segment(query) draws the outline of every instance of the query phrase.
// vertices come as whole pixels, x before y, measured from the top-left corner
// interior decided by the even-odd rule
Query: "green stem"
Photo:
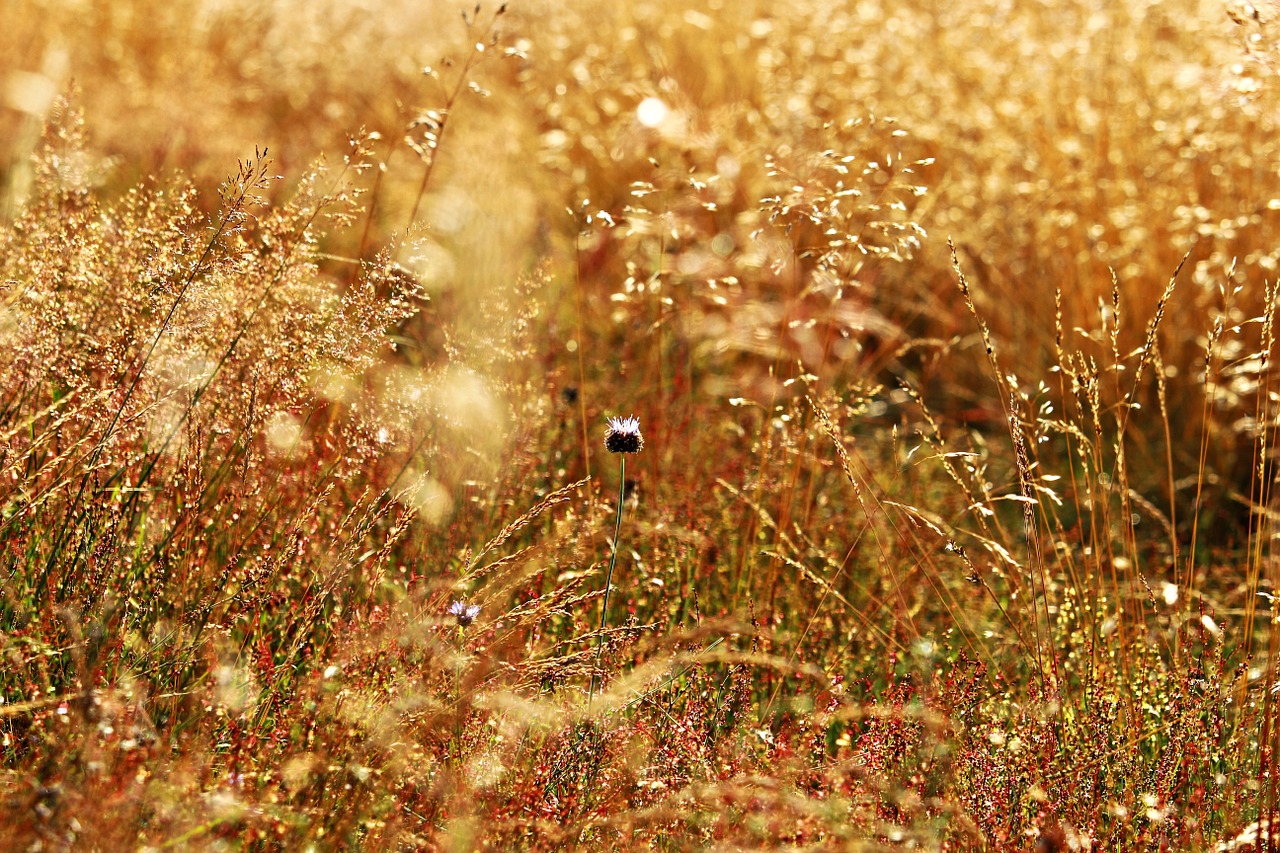
[[[462,743],[464,731],[464,724],[461,700],[461,677],[464,658],[464,628],[459,624],[456,638],[457,656],[453,664],[454,674],[454,693],[453,702],[454,724],[454,740],[450,754],[450,766],[455,769],[461,767],[461,761]]]
[[[597,641],[597,652],[595,665],[589,689],[588,710],[590,708],[593,697],[603,649],[603,632],[607,622],[607,610],[611,586],[611,579],[616,563],[619,545],[620,528],[625,500],[625,465],[626,453],[620,453],[619,496],[612,551],[609,567],[606,576],[605,591],[601,614],[600,631]]]

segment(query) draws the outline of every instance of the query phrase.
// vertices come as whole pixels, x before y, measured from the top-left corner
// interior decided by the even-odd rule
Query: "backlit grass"
[[[1143,3],[540,3],[490,5],[216,0],[82,4],[55,0],[14,9],[0,57],[0,718],[0,803],[5,849],[601,849],[1260,850],[1277,801],[1275,461],[1279,91],[1275,4]],[[616,457],[619,418],[636,416],[643,448]]]

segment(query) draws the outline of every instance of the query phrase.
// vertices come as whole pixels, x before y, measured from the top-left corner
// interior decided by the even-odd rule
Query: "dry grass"
[[[1280,11],[1273,4],[1081,3],[516,3],[459,10],[447,4],[204,0],[84,5],[56,0],[12,13],[0,66],[0,552],[0,801],[5,849],[611,849],[1262,850],[1277,804],[1276,403],[1273,373],[1280,207]],[[603,444],[606,417],[637,414],[645,437],[621,484]]]

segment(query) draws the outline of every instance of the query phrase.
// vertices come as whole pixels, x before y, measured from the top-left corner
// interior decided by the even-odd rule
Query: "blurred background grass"
[[[705,314],[705,281],[736,278],[724,308],[747,326],[831,285],[860,308],[843,322],[852,342],[836,356],[842,377],[910,375],[944,408],[979,421],[993,417],[981,359],[940,357],[975,345],[957,305],[944,239],[955,239],[996,338],[1017,347],[1019,373],[1041,377],[1056,361],[1054,290],[1061,289],[1067,334],[1111,310],[1111,269],[1120,279],[1124,344],[1138,346],[1151,309],[1183,254],[1192,253],[1188,274],[1160,334],[1164,360],[1182,379],[1172,387],[1180,462],[1196,459],[1201,427],[1205,315],[1225,311],[1231,326],[1255,315],[1261,298],[1246,289],[1224,306],[1220,291],[1276,274],[1276,51],[1267,7],[1213,2],[1135,3],[796,4],[520,3],[490,27],[492,9],[467,17],[449,3],[137,1],[128,3],[34,2],[17,6],[6,23],[2,65],[5,210],[12,212],[30,184],[28,161],[55,95],[74,90],[91,134],[89,179],[110,189],[177,169],[211,185],[258,146],[269,149],[286,188],[315,157],[337,158],[360,127],[381,135],[371,226],[332,251],[349,258],[411,232],[403,260],[436,290],[452,292],[469,323],[481,321],[474,302],[551,252],[557,287],[577,262],[590,314],[606,315],[626,276],[661,274],[680,317]],[[892,220],[916,223],[931,237],[909,247],[909,264],[870,254],[819,274],[823,226],[762,233],[761,198],[820,193],[819,160],[825,151],[855,158],[866,195],[845,201],[845,225]],[[424,164],[404,140],[414,121],[442,108],[462,81],[427,199],[417,198]],[[1214,467],[1237,481],[1249,471],[1228,449],[1245,414],[1231,396],[1248,392],[1247,368],[1223,388]],[[825,380],[837,381],[830,355],[790,339],[788,351]],[[626,223],[622,234],[595,227],[578,243],[582,214],[601,210]],[[927,194],[899,193],[898,162],[932,161],[909,180]],[[723,340],[721,322],[700,317],[689,332]],[[648,97],[666,109],[647,127],[635,110]],[[896,119],[903,138],[872,130],[871,117]],[[635,181],[653,185],[642,201],[632,196]]]

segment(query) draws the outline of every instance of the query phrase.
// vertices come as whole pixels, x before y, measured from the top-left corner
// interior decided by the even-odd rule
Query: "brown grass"
[[[443,4],[202,0],[82,5],[61,0],[12,12],[0,67],[0,647],[0,847],[7,849],[611,849],[1262,850],[1277,807],[1275,397],[1280,11],[1273,4],[745,3],[517,3],[459,9]],[[607,416],[639,415],[645,448],[627,462],[624,502],[603,438]]]

